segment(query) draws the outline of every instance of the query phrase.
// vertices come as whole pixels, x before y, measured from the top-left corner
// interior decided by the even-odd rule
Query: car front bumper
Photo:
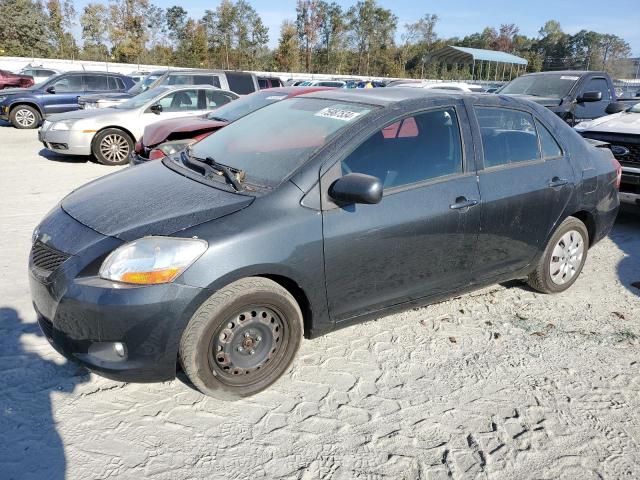
[[[636,205],[640,205],[640,168],[622,166],[622,176],[619,196],[621,202]]]
[[[139,165],[145,163],[146,163],[151,160],[140,155],[133,151],[130,155],[129,162],[131,166]]]
[[[87,132],[79,130],[52,130],[45,124],[38,132],[38,138],[46,148],[60,154],[69,155],[91,155],[91,145],[95,132]]]
[[[39,227],[39,242],[47,241],[46,247],[61,252],[67,244],[67,258],[52,271],[43,271],[35,265],[33,249],[29,259],[29,278],[32,300],[43,333],[54,348],[66,357],[105,377],[120,381],[135,382],[153,382],[175,378],[179,343],[182,332],[195,310],[211,294],[204,289],[176,283],[170,283],[150,286],[136,286],[120,284],[102,279],[96,273],[104,257],[123,243],[119,240],[103,236],[74,220],[58,208]],[[118,353],[116,344],[120,344],[120,350],[124,355]]]

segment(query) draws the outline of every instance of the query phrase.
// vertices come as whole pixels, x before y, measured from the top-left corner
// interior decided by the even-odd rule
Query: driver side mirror
[[[623,103],[619,102],[612,102],[607,105],[605,112],[607,114],[613,114],[622,112],[626,110],[629,106]]]
[[[155,105],[151,105],[150,110],[155,114],[159,115],[163,110],[163,109],[162,105],[158,104],[153,104]]]
[[[381,180],[376,177],[359,173],[350,173],[335,181],[331,186],[328,193],[330,197],[340,204],[352,204],[356,203],[365,204],[376,204],[381,201],[383,194],[383,186]]]
[[[47,93],[54,94],[56,93],[56,89],[55,86],[51,85],[53,86],[49,86],[46,90]]]
[[[603,100],[602,99],[602,92],[598,91],[588,91],[590,92],[585,92],[578,96],[577,101],[579,103],[595,102]]]

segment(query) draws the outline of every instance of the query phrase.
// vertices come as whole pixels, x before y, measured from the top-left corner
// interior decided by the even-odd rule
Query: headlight
[[[57,131],[63,131],[70,130],[71,125],[75,122],[73,121],[60,121],[58,122],[52,123],[50,130]]]
[[[84,103],[83,105],[83,109],[95,109],[99,108],[99,107],[98,103],[94,102],[90,103]]]
[[[158,284],[171,282],[187,269],[190,265],[206,251],[208,244],[205,240],[169,237],[149,236],[126,244],[113,251],[104,261],[99,272],[101,278],[114,281],[133,284]]]
[[[167,156],[172,155],[179,152],[183,150],[188,146],[196,142],[196,139],[187,139],[183,140],[178,140],[165,143],[155,148],[160,150]]]

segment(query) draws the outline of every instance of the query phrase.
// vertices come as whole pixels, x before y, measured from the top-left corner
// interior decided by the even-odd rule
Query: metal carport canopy
[[[448,63],[467,63],[471,64],[475,62],[482,61],[513,64],[520,65],[527,65],[528,61],[526,59],[507,53],[499,51],[453,46],[446,46],[432,53],[429,57]]]

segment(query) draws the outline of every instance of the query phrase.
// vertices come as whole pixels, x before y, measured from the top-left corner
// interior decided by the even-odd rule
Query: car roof
[[[464,96],[482,95],[479,94],[451,91],[452,92],[432,91],[437,89],[431,89],[397,88],[391,87],[389,88],[367,89],[334,89],[308,94],[309,97],[343,101],[365,103],[374,105],[385,106],[395,103],[420,99],[428,97],[433,98],[456,98]]]
[[[288,86],[286,87],[278,87],[260,90],[251,94],[252,95],[259,94],[278,93],[285,94],[289,97],[293,97],[299,95],[322,91],[327,90],[334,90],[336,89],[331,87],[313,86]]]
[[[73,75],[82,74],[87,74],[112,75],[126,77],[127,75],[115,72],[101,71],[92,71],[86,70],[88,71],[80,70],[75,70],[71,71],[59,72],[59,74],[75,74]]]
[[[546,75],[559,75],[557,74],[563,75],[582,76],[588,74],[606,74],[602,71],[594,71],[572,70],[560,70],[556,71],[549,71],[530,73],[524,75],[541,75],[539,74]]]

